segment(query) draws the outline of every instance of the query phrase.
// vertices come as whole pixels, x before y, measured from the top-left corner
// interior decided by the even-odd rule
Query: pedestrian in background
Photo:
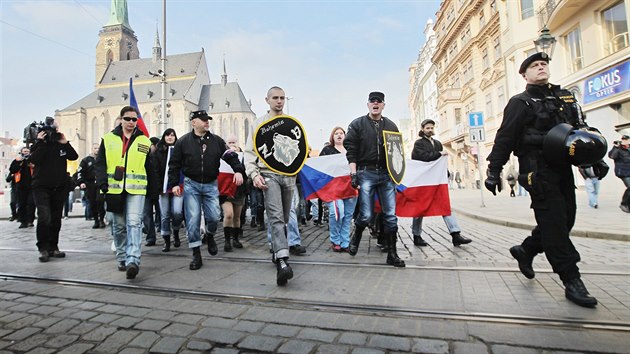
[[[77,170],[77,182],[82,191],[84,191],[89,205],[89,210],[91,211],[94,222],[92,229],[103,228],[106,226],[104,221],[105,215],[104,201],[102,196],[99,192],[96,183],[96,174],[95,169],[96,157],[98,153],[99,144],[93,144],[91,154],[82,159]]]
[[[151,196],[147,195],[144,205],[143,214],[143,218],[142,222],[143,226],[143,233],[147,233],[145,246],[155,246],[157,241],[156,230],[156,219],[160,221],[160,216],[161,214],[159,204],[159,199],[153,200]],[[160,139],[156,137],[151,137],[150,139],[151,145],[150,150],[150,154],[153,154],[156,150],[156,145]],[[159,222],[158,223],[158,229],[160,229]]]
[[[27,147],[22,147],[17,157],[12,162],[8,171],[13,174],[15,183],[17,187],[17,206],[18,220],[20,224],[18,228],[25,228],[34,226],[35,212],[35,205],[32,192],[32,177],[34,166],[30,160],[31,150]]]
[[[630,136],[626,135],[623,135],[620,141],[616,141],[608,155],[615,163],[615,175],[622,180],[626,188],[621,200],[620,209],[626,213],[630,213]]]
[[[32,185],[33,196],[37,210],[37,224],[36,231],[40,262],[48,262],[50,257],[57,258],[64,258],[66,253],[59,251],[59,235],[64,204],[68,199],[68,180],[70,176],[67,171],[67,160],[73,161],[78,159],[78,155],[63,133],[59,132],[57,122],[53,122],[51,128],[38,132],[37,141],[33,144],[30,159],[34,166]]]
[[[9,172],[6,178],[6,182],[9,183],[11,189],[10,196],[10,204],[9,202],[11,212],[11,216],[8,221],[14,221],[18,219],[17,208],[17,187],[14,179],[14,175],[10,172]]]
[[[416,160],[428,162],[437,160],[443,156],[448,156],[448,152],[444,151],[441,142],[433,138],[434,134],[435,122],[431,119],[425,119],[421,124],[421,130],[419,133],[419,138],[415,141],[411,156],[412,160]],[[451,236],[453,245],[458,246],[472,242],[473,241],[461,235],[461,230],[454,215],[444,215],[443,219]],[[414,217],[412,224],[412,231],[414,238],[414,244],[417,246],[426,246],[429,244],[421,237],[422,231],[422,225],[423,217]]]
[[[592,166],[582,166],[578,168],[580,175],[585,179],[585,187],[588,197],[588,201],[589,207],[597,209],[598,207],[598,197],[600,186],[600,180],[594,171]]]
[[[160,233],[164,241],[162,252],[169,252],[171,244],[171,232],[173,236],[173,246],[177,248],[181,246],[179,235],[181,226],[183,219],[183,196],[175,196],[172,191],[167,185],[168,180],[169,160],[177,140],[177,135],[174,129],[169,128],[164,131],[162,136],[156,146],[156,150],[152,154],[151,158],[154,163],[160,189],[159,203],[160,219]],[[180,189],[183,183],[180,183]]]
[[[237,187],[234,196],[220,196],[220,201],[223,212],[224,246],[224,252],[232,252],[233,248],[243,248],[238,237],[242,234],[241,221],[241,212],[245,205],[245,200],[247,189],[246,182]],[[242,150],[238,146],[236,136],[230,136],[227,140],[227,145],[229,149],[236,153],[242,153]],[[241,154],[239,157],[239,163],[244,171],[244,161]]]
[[[352,217],[355,209],[357,197],[334,200],[328,203],[329,226],[330,240],[334,252],[347,252],[349,246]],[[327,145],[320,151],[320,156],[339,154],[346,154],[346,150],[343,144],[345,137],[345,130],[341,127],[335,127],[331,132],[329,139],[329,145]]]

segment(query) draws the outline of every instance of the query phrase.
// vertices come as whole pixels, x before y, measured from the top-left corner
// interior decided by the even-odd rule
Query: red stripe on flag
[[[406,188],[402,193],[397,193],[396,200],[396,215],[400,217],[440,216],[450,215],[451,211],[448,187],[447,183],[438,185],[410,187]]]

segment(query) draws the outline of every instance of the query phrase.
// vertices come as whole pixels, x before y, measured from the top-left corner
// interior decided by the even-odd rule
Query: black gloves
[[[354,189],[358,189],[359,187],[359,183],[358,178],[355,172],[350,174],[351,180],[351,184]]]
[[[100,189],[103,194],[107,194],[108,190],[110,189],[108,189],[108,185],[107,183],[100,185]]]
[[[602,180],[607,174],[609,170],[609,166],[602,160],[601,160],[593,165],[592,164],[593,171],[599,180]]]
[[[502,188],[500,175],[500,171],[492,171],[488,170],[487,172],[487,176],[488,176],[484,183],[487,190],[488,189],[494,195],[496,196],[496,191],[501,192]]]

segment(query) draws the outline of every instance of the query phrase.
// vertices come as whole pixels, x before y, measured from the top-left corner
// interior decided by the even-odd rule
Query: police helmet
[[[552,164],[563,164],[568,163],[577,166],[586,166],[594,164],[600,160],[605,156],[607,149],[607,143],[605,139],[602,135],[596,128],[588,127],[577,129],[566,123],[561,123],[550,130],[546,135],[543,142],[543,154],[546,160]]]

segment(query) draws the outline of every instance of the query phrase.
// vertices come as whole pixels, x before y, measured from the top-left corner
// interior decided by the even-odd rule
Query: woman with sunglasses
[[[180,247],[179,231],[183,220],[183,195],[175,196],[172,192],[171,188],[167,188],[164,180],[168,180],[168,159],[177,140],[177,135],[174,129],[168,127],[164,132],[156,147],[156,151],[153,154],[152,159],[156,165],[156,170],[158,174],[160,190],[159,202],[161,217],[160,231],[165,243],[162,252],[169,252],[171,243],[171,229],[173,237],[173,247]],[[180,184],[180,188],[183,189],[183,177]]]

